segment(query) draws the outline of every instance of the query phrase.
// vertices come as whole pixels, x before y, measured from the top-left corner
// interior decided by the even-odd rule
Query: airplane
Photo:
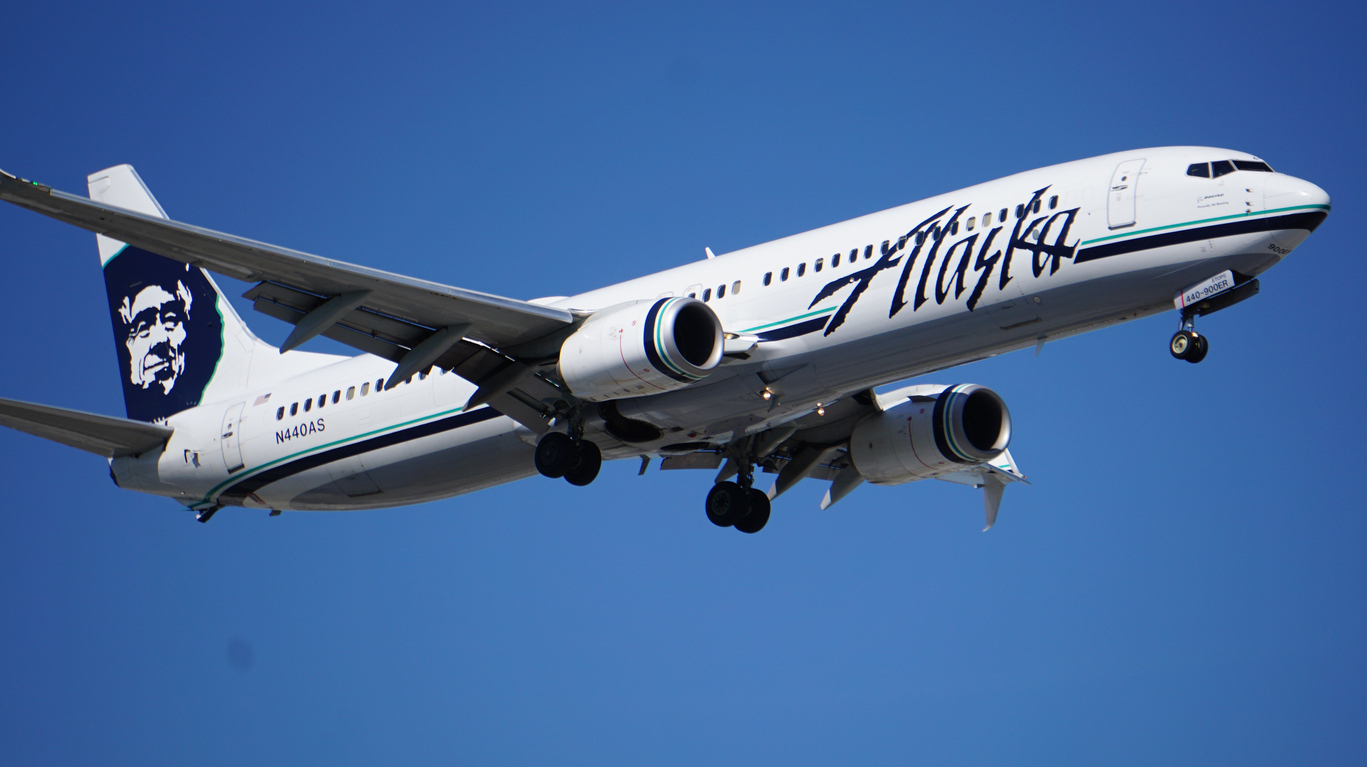
[[[433,501],[540,474],[583,487],[594,480],[604,459],[661,460],[660,468],[717,470],[703,507],[710,522],[750,534],[767,525],[774,499],[806,477],[831,483],[820,506],[827,509],[864,483],[891,486],[931,478],[982,489],[987,530],[994,525],[1006,485],[1026,480],[1009,452],[1011,413],[998,393],[977,384],[882,387],[1007,352],[1174,309],[1179,322],[1168,348],[1175,359],[1199,364],[1210,348],[1194,321],[1258,294],[1259,276],[1291,253],[1326,219],[1331,207],[1327,192],[1244,152],[1207,147],[1161,147],[1114,153],[1021,173],[721,255],[576,295],[518,300],[385,272],[172,221],[130,165],[119,165],[88,176],[88,199],[0,172],[0,199],[96,233],[127,411],[123,418],[0,399],[0,424],[104,456],[118,487],[175,499],[204,523],[225,506],[293,512],[371,509]],[[244,294],[256,311],[294,325],[279,349],[253,335],[208,272],[256,284]],[[320,335],[357,349],[358,357],[302,351],[299,346]],[[756,473],[777,474],[768,492],[755,487]]]

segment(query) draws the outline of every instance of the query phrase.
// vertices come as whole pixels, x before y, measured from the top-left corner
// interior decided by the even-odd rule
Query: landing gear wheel
[[[571,485],[580,486],[585,486],[591,483],[597,476],[601,467],[602,460],[600,451],[596,444],[588,440],[579,440],[576,451],[576,459],[574,465],[565,472],[564,477]]]
[[[1201,362],[1207,355],[1209,345],[1206,336],[1196,335],[1194,348],[1189,351],[1186,361],[1193,364]]]
[[[725,481],[714,485],[707,495],[705,506],[708,519],[714,524],[720,527],[730,527],[749,512],[747,501],[748,492],[735,482]]]
[[[578,459],[578,451],[574,442],[568,435],[558,432],[549,432],[543,436],[536,446],[534,460],[537,471],[548,478],[561,478],[574,466]]]
[[[752,488],[747,491],[750,509],[749,513],[734,523],[735,529],[743,533],[754,534],[764,528],[770,517],[771,504],[767,494],[757,489]]]
[[[1174,358],[1182,360],[1187,360],[1196,350],[1198,336],[1192,331],[1182,330],[1175,333],[1170,342],[1170,352]]]

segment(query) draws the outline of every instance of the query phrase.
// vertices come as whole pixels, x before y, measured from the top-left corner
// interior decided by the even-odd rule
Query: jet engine
[[[576,397],[595,402],[648,395],[681,388],[704,378],[720,363],[725,339],[720,321],[709,305],[690,297],[678,297],[630,303],[604,309],[590,316],[562,345],[559,358],[559,375]]]
[[[992,390],[972,383],[955,386],[917,386],[894,394],[907,396],[901,403],[884,408],[885,397],[880,397],[880,412],[869,416],[857,424],[851,434],[849,452],[854,465],[865,480],[878,485],[896,485],[959,471],[996,458],[1008,447],[1011,433],[1010,414],[1004,401]]]

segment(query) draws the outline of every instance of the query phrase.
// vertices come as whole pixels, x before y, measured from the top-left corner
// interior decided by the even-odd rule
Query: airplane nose
[[[1278,173],[1268,177],[1264,184],[1265,205],[1268,210],[1289,208],[1320,207],[1327,210],[1332,205],[1328,193],[1313,183],[1297,178]]]

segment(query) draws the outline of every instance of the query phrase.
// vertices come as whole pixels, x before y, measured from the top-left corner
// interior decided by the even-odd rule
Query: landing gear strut
[[[534,456],[535,467],[545,477],[556,478],[564,477],[571,485],[585,486],[591,483],[599,473],[602,461],[601,452],[595,443],[583,438],[583,424],[581,418],[570,418],[569,433],[547,432],[537,444]]]
[[[731,451],[730,459],[738,469],[737,482],[725,481],[716,483],[706,496],[705,509],[709,520],[719,527],[734,527],[741,532],[752,534],[762,529],[768,522],[771,509],[770,500],[765,493],[752,487],[754,466],[748,444],[744,448]]]
[[[1193,363],[1199,363],[1205,358],[1209,347],[1206,337],[1199,334],[1194,330],[1194,316],[1183,313],[1182,318],[1182,328],[1170,339],[1170,351],[1173,357]]]

